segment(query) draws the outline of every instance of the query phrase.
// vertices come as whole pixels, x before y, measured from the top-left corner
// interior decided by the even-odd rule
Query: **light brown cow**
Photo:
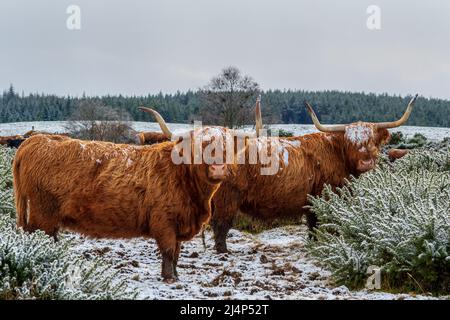
[[[283,168],[277,175],[259,175],[257,166],[239,166],[235,178],[229,180],[224,183],[213,199],[214,210],[211,222],[215,236],[216,249],[219,253],[227,252],[226,237],[238,210],[245,214],[264,220],[306,214],[308,229],[313,230],[317,222],[316,216],[305,207],[308,203],[308,195],[316,196],[321,194],[325,184],[340,188],[351,175],[356,177],[374,168],[382,145],[389,140],[390,135],[387,129],[397,127],[405,123],[411,113],[417,94],[410,102],[403,116],[398,121],[383,123],[376,123],[358,122],[347,125],[324,126],[318,120],[311,106],[305,103],[309,113],[316,127],[321,133],[308,134],[303,136],[277,139],[278,143],[283,146],[282,151],[284,156],[280,155],[280,159],[289,158],[282,164]]]
[[[136,144],[141,145],[151,145],[171,140],[164,133],[158,132],[141,132],[137,134],[136,135]]]
[[[404,149],[397,149],[393,148],[388,150],[388,153],[387,153],[390,160],[392,162],[403,157],[404,156],[408,153],[408,150]]]
[[[200,231],[203,225],[208,222],[211,214],[211,198],[232,170],[234,166],[223,164],[175,164],[172,160],[172,151],[182,142],[166,142],[151,146],[134,146],[92,141],[88,142],[55,135],[34,135],[25,141],[18,150],[13,164],[14,186],[18,226],[30,232],[39,229],[55,237],[60,228],[71,230],[92,237],[120,238],[141,237],[150,237],[155,238],[162,255],[162,276],[166,282],[173,282],[177,276],[176,268],[181,242],[189,240]],[[224,136],[228,135],[227,130],[206,128],[194,134],[209,135],[211,130]],[[205,149],[209,144],[205,142],[200,146]]]

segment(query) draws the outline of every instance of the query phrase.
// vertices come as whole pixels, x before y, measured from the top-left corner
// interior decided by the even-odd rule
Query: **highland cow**
[[[215,237],[215,247],[218,253],[227,252],[226,238],[235,216],[238,211],[256,218],[268,221],[278,218],[289,217],[305,214],[309,230],[313,231],[317,223],[317,216],[307,208],[308,202],[308,196],[317,196],[321,194],[325,184],[330,184],[333,188],[340,187],[352,176],[357,177],[375,167],[381,147],[391,138],[388,128],[395,128],[405,123],[410,116],[417,94],[410,102],[404,114],[399,120],[392,122],[378,123],[358,122],[347,125],[324,126],[318,120],[311,106],[304,102],[315,126],[322,132],[297,137],[283,138],[272,138],[280,153],[281,169],[276,175],[258,175],[259,165],[253,166],[249,165],[239,166],[234,178],[226,181],[215,195],[213,201],[214,210],[211,222]],[[262,118],[259,114],[257,122]]]
[[[13,163],[14,187],[18,226],[29,232],[39,229],[56,238],[59,229],[68,229],[91,237],[108,238],[150,237],[155,239],[162,255],[162,276],[165,281],[172,282],[177,278],[177,262],[180,251],[180,242],[189,240],[198,233],[211,216],[211,199],[222,183],[233,169],[231,164],[176,164],[172,161],[173,153],[181,142],[166,142],[151,146],[135,146],[93,141],[89,142],[56,135],[34,135],[25,141],[18,150]],[[206,128],[189,133],[190,137],[194,135],[209,135],[212,130],[215,135],[212,140],[228,135],[227,130]],[[208,148],[208,143],[202,142],[201,148]]]
[[[16,135],[12,136],[4,136],[0,137],[0,145],[4,145],[4,146],[17,148],[25,139],[25,137],[21,135]]]
[[[408,153],[408,150],[404,149],[399,149],[391,148],[393,149],[389,149],[387,153],[388,157],[391,162],[395,162],[394,161],[403,157]]]

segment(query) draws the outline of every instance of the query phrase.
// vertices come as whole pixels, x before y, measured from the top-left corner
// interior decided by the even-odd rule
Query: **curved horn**
[[[257,138],[260,134],[260,130],[261,131],[263,127],[262,120],[261,109],[260,105],[261,95],[259,95],[256,101],[255,111],[256,125],[255,123],[256,134]]]
[[[163,133],[171,140],[172,134],[167,125],[165,121],[161,115],[156,111],[150,108],[143,107],[139,107],[138,109],[145,112],[152,114],[155,119],[158,123]]]
[[[304,103],[313,122],[316,128],[321,131],[326,132],[330,132],[345,131],[345,129],[347,125],[342,124],[338,125],[329,125],[325,126],[320,123],[313,109],[309,104],[309,103],[305,101]]]
[[[412,111],[415,102],[418,96],[418,94],[416,94],[410,101],[404,113],[400,119],[392,122],[388,122],[376,123],[377,128],[387,128],[385,129],[398,127],[404,124],[408,119]]]

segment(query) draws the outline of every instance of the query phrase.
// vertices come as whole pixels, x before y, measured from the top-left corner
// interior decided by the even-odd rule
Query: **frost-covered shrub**
[[[12,150],[0,147],[0,299],[127,299],[135,297],[135,293],[126,290],[124,280],[119,277],[117,273],[110,270],[110,266],[100,260],[87,260],[70,250],[70,242],[63,239],[57,242],[40,231],[35,232],[30,234],[17,229],[15,225],[15,209],[13,199],[11,164],[14,154]]]
[[[391,133],[391,137],[389,141],[389,145],[397,145],[403,142],[404,142],[404,136],[402,132],[398,131],[397,132],[393,132]]]
[[[0,299],[103,299],[132,298],[131,292],[126,292],[123,280],[115,281],[116,274],[110,271],[108,266],[99,261],[88,261],[78,257],[68,249],[69,243],[63,240],[57,243],[40,231],[30,234],[17,230],[8,223],[0,226]]]
[[[15,149],[0,147],[0,215],[9,215],[11,218],[14,217],[14,200],[13,196],[12,175],[12,161],[15,153]]]
[[[450,282],[450,172],[448,167],[449,149],[438,151],[416,150],[392,164],[384,164],[377,169],[351,181],[348,186],[334,192],[327,186],[322,197],[311,198],[312,209],[318,216],[320,225],[317,231],[317,241],[310,241],[308,245],[311,254],[324,264],[332,273],[336,281],[355,287],[361,287],[369,276],[366,274],[368,266],[375,265],[382,268],[382,283],[384,289],[442,292],[449,292]]]
[[[399,131],[391,133],[391,137],[389,142],[386,148],[412,149],[420,148],[427,145],[431,144],[423,134],[417,133],[411,138],[405,138],[402,132]]]

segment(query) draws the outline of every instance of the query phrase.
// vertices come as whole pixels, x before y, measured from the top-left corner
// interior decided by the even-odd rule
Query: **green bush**
[[[269,129],[271,128],[267,126],[263,127],[267,130],[267,136],[271,136],[275,133],[276,133],[278,137],[293,137],[294,135],[295,134],[291,131],[280,128],[281,129]]]
[[[398,145],[403,142],[404,142],[404,136],[402,132],[399,131],[391,133],[391,137],[389,143],[389,145]]]
[[[351,287],[361,287],[367,278],[366,270],[369,266],[375,265],[381,268],[383,289],[424,291],[449,294],[450,284],[450,173],[448,169],[449,149],[439,151],[413,150],[408,155],[392,164],[384,163],[377,169],[350,181],[346,187],[333,191],[328,185],[325,189],[322,197],[311,198],[311,208],[318,216],[320,225],[317,230],[317,241],[310,241],[308,245],[311,255],[317,258],[332,274],[337,283],[347,284]]]
[[[86,260],[69,249],[71,243],[64,239],[57,242],[40,231],[29,234],[15,227],[15,209],[13,201],[13,195],[11,165],[15,152],[0,146],[0,299],[129,299],[135,297],[135,293],[125,289],[125,281],[118,276],[117,272],[112,272],[109,265],[100,260]]]
[[[260,219],[238,212],[235,217],[233,221],[233,228],[238,230],[256,234],[264,231],[270,229],[288,225],[298,225],[302,224],[302,216],[300,215],[294,217],[282,218],[275,219],[271,220]]]
[[[409,141],[406,141],[410,144],[413,144],[417,146],[417,147],[421,147],[425,145],[427,142],[427,138],[423,135],[419,133],[417,133],[413,136],[414,137],[407,140]]]
[[[417,133],[411,138],[407,139],[403,137],[405,136],[399,131],[391,134],[391,138],[387,146],[385,146],[389,148],[410,149],[414,149],[423,147],[427,145],[427,146],[431,144],[423,134]]]

